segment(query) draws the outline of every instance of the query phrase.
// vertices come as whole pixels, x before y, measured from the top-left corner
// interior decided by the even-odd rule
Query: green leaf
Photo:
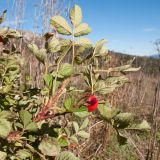
[[[80,128],[80,130],[85,129],[88,125],[89,121],[88,116],[83,122]]]
[[[77,37],[89,34],[91,32],[91,28],[87,25],[89,24],[83,23],[80,24],[80,25],[76,27],[74,32],[74,36]]]
[[[133,67],[123,70],[125,72],[135,72],[140,70],[141,68],[142,67],[135,68],[131,68]]]
[[[60,137],[62,138],[58,139],[58,143],[59,143],[61,147],[65,147],[69,145],[69,142],[67,138],[65,137]]]
[[[123,129],[130,125],[131,123],[132,122],[133,122],[135,115],[131,113],[120,113],[114,117],[114,127],[121,129]]]
[[[95,46],[94,53],[93,51],[93,56],[99,56],[101,54],[102,50],[103,48],[104,50],[103,45],[107,42],[105,41],[107,40],[103,39],[99,41],[98,41]]]
[[[20,116],[20,118],[25,128],[32,120],[32,113],[31,115],[28,111],[24,110],[21,110],[19,114]]]
[[[64,104],[65,108],[69,111],[71,111],[73,106],[74,102],[72,98],[69,98],[65,100]]]
[[[78,144],[78,140],[76,136],[71,136],[70,139],[71,141],[77,144]]]
[[[104,104],[99,104],[98,107],[98,109],[102,117],[103,118],[108,121],[111,122],[111,118],[112,120],[116,115],[120,113],[120,111],[116,108],[112,108]]]
[[[15,126],[20,128],[23,129],[24,127],[22,124],[17,122],[16,124],[15,122]]]
[[[27,46],[29,49],[36,57],[40,62],[44,63],[45,60],[47,56],[46,51],[46,49],[42,49],[44,48],[40,49],[36,46],[38,45],[32,44],[28,44]]]
[[[84,131],[80,131],[76,134],[79,136],[83,138],[89,138],[90,136],[90,134]]]
[[[72,41],[68,39],[60,39],[59,42],[60,42],[60,46],[64,47],[69,46],[71,45]]]
[[[100,80],[96,82],[94,86],[95,90],[96,88],[95,92],[99,92],[97,93],[104,95],[112,92],[116,89],[117,85],[113,84],[111,85],[107,85],[105,81],[104,80]]]
[[[0,119],[0,137],[2,138],[6,138],[12,130],[12,123],[8,121],[5,119]]]
[[[52,87],[53,79],[53,75],[51,74],[46,74],[48,75],[44,75],[43,80],[44,78],[45,83],[50,90]]]
[[[28,124],[25,128],[25,130],[36,132],[38,129],[38,127],[36,123],[34,122],[32,122]]]
[[[88,48],[92,46],[92,43],[91,42],[88,38],[82,37],[80,38],[76,41],[76,45],[81,46],[83,46],[83,48]]]
[[[50,53],[54,53],[59,51],[61,47],[60,46],[59,40],[55,37],[54,36],[48,44],[47,48]]]
[[[0,151],[0,160],[6,160],[7,156],[7,153]]]
[[[9,119],[13,117],[14,116],[12,112],[8,111],[4,111],[4,110],[0,112],[0,119]]]
[[[63,63],[60,67],[59,72],[58,73],[63,76],[66,77],[71,76],[73,72],[73,66],[71,64],[67,63]]]
[[[6,16],[7,10],[3,11],[2,17],[1,15],[0,17],[0,24],[3,23],[6,18]]]
[[[58,153],[59,155],[59,153],[61,149],[60,145],[57,140],[58,139],[54,138],[49,137],[44,139],[43,139],[40,144],[38,148],[39,148],[44,155],[51,156],[56,156]]]
[[[36,58],[41,62],[44,63],[45,60],[47,56],[46,51],[46,49],[42,49],[44,48],[40,49],[38,53],[35,53]]]
[[[26,160],[27,158],[31,158],[32,156],[32,154],[29,150],[25,149],[20,149],[22,150],[18,150],[16,154],[18,158],[20,158],[22,160]]]
[[[79,126],[77,122],[75,121],[73,121],[73,123],[74,129],[76,133],[79,131]]]
[[[89,116],[91,113],[88,112],[86,108],[86,111],[78,112],[72,112],[78,117],[83,118]]]
[[[77,157],[72,153],[68,151],[64,151],[62,152],[56,156],[55,160],[81,160]]]
[[[7,33],[7,37],[12,38],[18,38],[16,39],[21,38],[22,38],[22,35],[20,34],[21,33],[15,30],[11,30],[11,28]]]
[[[146,120],[143,120],[137,127],[138,129],[144,131],[152,129],[151,128],[149,124]]]
[[[51,18],[50,25],[51,23],[51,27],[55,28],[58,33],[65,35],[71,35],[72,33],[72,31],[69,25],[65,19],[63,17],[59,16],[54,16]]]
[[[159,130],[156,134],[156,139],[159,144],[160,142],[160,132]]]
[[[35,54],[39,51],[38,46],[35,44],[28,44],[27,46],[30,51]]]
[[[76,27],[81,23],[82,19],[82,13],[81,9],[78,5],[74,5],[74,6],[70,11],[70,19],[74,27]]]

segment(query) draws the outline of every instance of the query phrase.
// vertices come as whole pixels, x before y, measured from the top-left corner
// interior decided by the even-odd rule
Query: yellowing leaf
[[[43,139],[40,144],[38,148],[39,148],[44,155],[52,156],[56,156],[60,152],[61,148],[56,138],[54,138],[48,137],[50,138]]]
[[[50,53],[54,53],[60,50],[60,44],[57,38],[53,37],[49,43],[48,42],[48,47],[47,48]]]
[[[0,137],[2,138],[6,138],[8,135],[12,130],[12,126],[11,122],[10,122],[5,119],[0,119]]]
[[[81,8],[77,5],[75,5],[70,11],[70,19],[74,27],[76,27],[81,23],[82,17],[82,13]]]
[[[59,16],[53,16],[50,23],[51,25],[51,27],[55,28],[58,33],[65,35],[71,35],[72,31],[71,28],[67,22],[63,17]]]
[[[74,32],[74,36],[77,37],[89,34],[91,32],[91,28],[87,25],[89,24],[83,23],[82,23],[76,27]]]
[[[89,47],[93,46],[92,45],[90,40],[86,38],[82,37],[78,39],[76,43],[76,45],[81,46],[85,47],[83,48]]]

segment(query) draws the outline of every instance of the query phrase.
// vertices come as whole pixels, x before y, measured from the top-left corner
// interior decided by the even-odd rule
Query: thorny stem
[[[35,122],[41,121],[49,117],[47,115],[49,112],[57,102],[63,93],[64,93],[66,85],[70,82],[71,79],[69,79],[71,78],[67,79],[63,81],[61,86],[54,95],[50,97],[47,104],[43,106],[37,115],[34,119]]]
[[[69,48],[64,51],[66,52],[62,55],[58,61],[57,65],[56,74],[58,74],[59,69],[60,65],[60,64],[70,49],[71,47],[70,45]],[[56,87],[57,75],[56,75],[55,79],[54,79],[52,91],[52,95],[55,93]]]
[[[92,64],[91,66],[90,72],[91,84],[91,91],[92,95],[94,91],[93,85],[93,81],[92,68]]]

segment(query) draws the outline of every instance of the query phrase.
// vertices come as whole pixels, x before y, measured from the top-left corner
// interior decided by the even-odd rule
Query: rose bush
[[[11,39],[18,39],[22,37],[18,32],[8,28],[0,28],[0,42],[2,46],[0,61],[0,138],[0,160],[11,159],[38,159],[47,160],[51,159],[60,160],[77,160],[82,157],[72,148],[90,137],[87,126],[88,126],[90,117],[103,120],[106,123],[110,124],[116,131],[119,143],[123,144],[127,143],[127,138],[123,133],[124,130],[145,131],[151,128],[145,120],[139,123],[135,123],[135,115],[131,113],[124,113],[117,109],[108,106],[107,95],[130,80],[122,73],[137,71],[141,68],[132,68],[130,62],[124,66],[120,66],[113,68],[105,68],[104,64],[108,62],[110,58],[104,45],[107,42],[103,39],[93,45],[89,39],[81,37],[90,33],[91,29],[88,24],[82,22],[82,12],[80,6],[76,5],[70,10],[70,19],[72,26],[62,17],[58,15],[51,18],[50,24],[54,31],[53,33],[46,33],[43,37],[45,41],[44,46],[39,46],[33,43],[26,44],[28,48],[38,61],[42,63],[44,71],[43,74],[43,88],[33,88],[21,82],[21,70],[23,67],[23,58],[17,50],[15,45]],[[6,10],[1,17],[0,22],[1,24],[5,18]]]

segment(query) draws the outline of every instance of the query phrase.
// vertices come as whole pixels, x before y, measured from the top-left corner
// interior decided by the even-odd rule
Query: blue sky
[[[156,39],[160,39],[160,0],[73,0],[76,4],[80,5],[83,11],[83,21],[88,23],[92,29],[91,33],[88,37],[94,42],[100,39],[104,38],[108,40],[108,44],[107,45],[110,50],[119,51],[125,53],[140,55],[148,55],[155,54],[155,49],[153,43]],[[33,5],[35,1],[27,0],[26,14],[24,18],[24,24],[23,28],[29,30],[33,30],[31,23],[33,19],[34,11],[35,10],[31,7],[31,3]],[[8,11],[12,9],[6,3],[7,0],[0,0],[0,11],[2,11],[4,7],[8,7]],[[7,20],[11,22],[13,20],[12,13]],[[8,0],[11,2],[12,0]]]

